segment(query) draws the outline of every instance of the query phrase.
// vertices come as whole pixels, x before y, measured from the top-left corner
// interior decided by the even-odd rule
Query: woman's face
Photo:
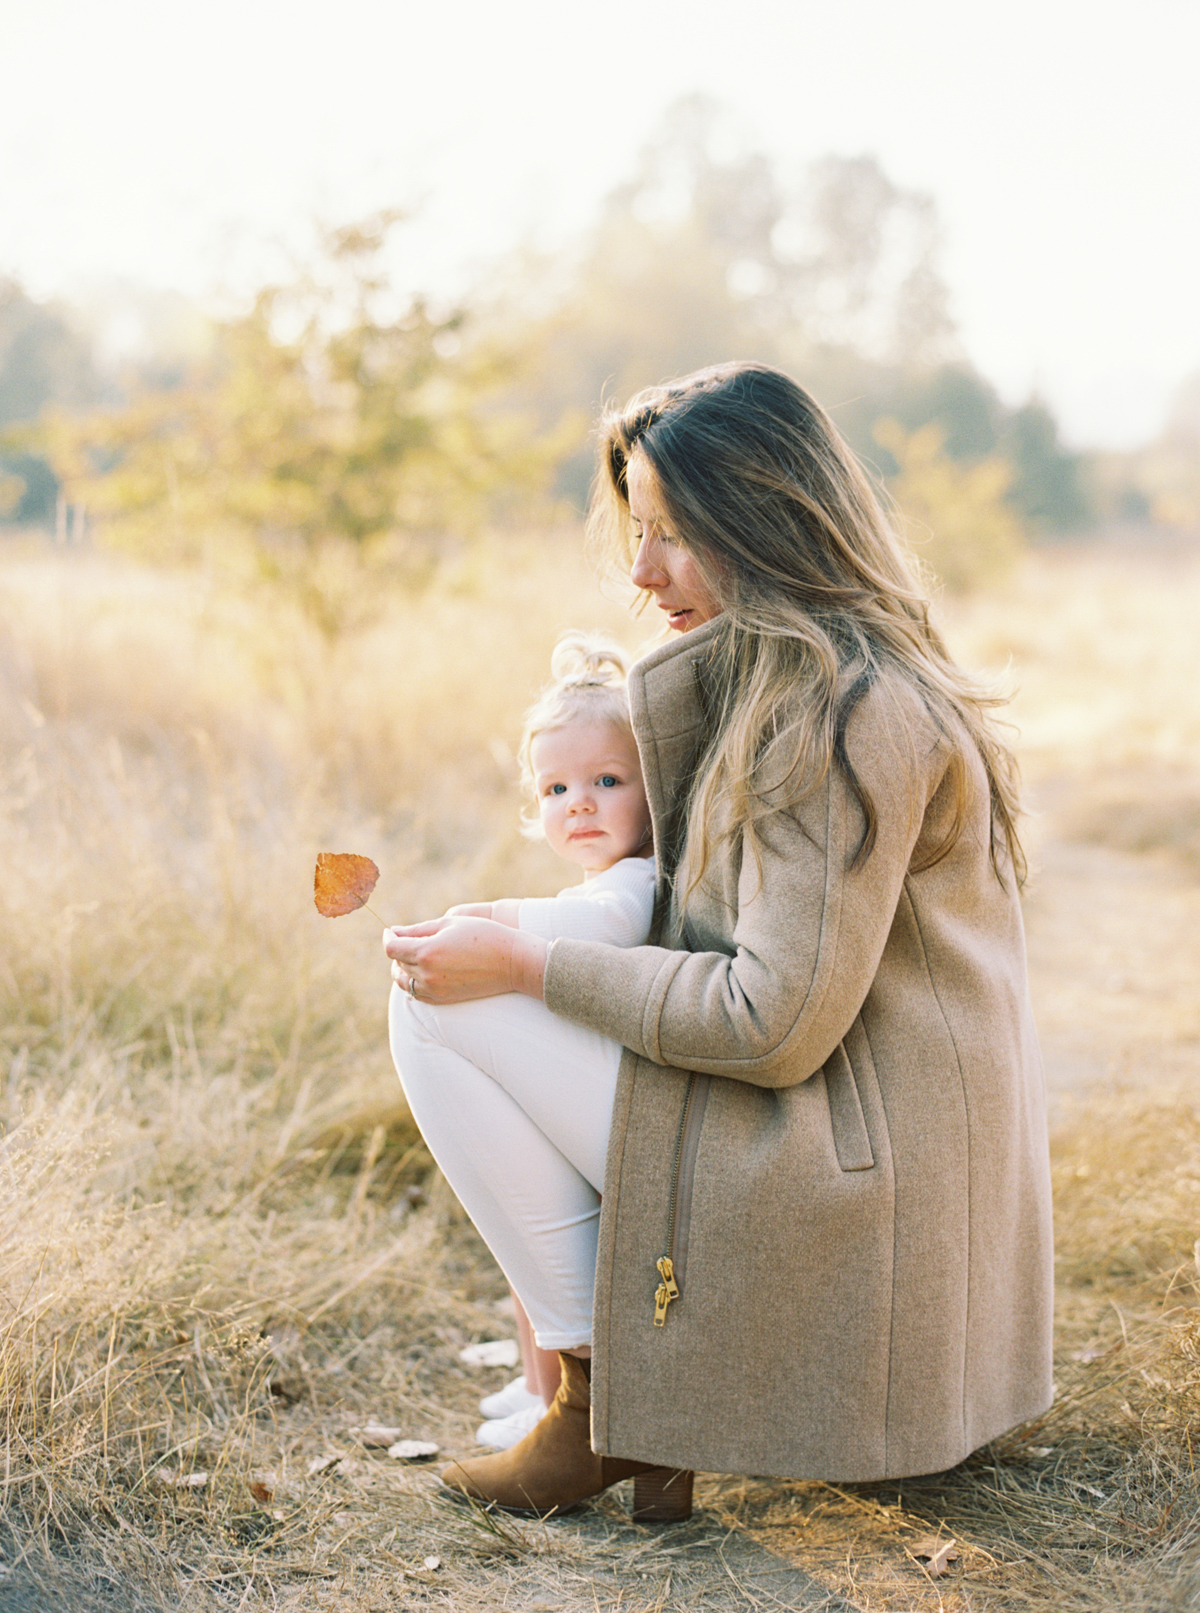
[[[671,630],[682,633],[711,620],[721,613],[721,607],[707,585],[691,552],[673,537],[662,510],[657,482],[651,462],[636,449],[627,462],[627,483],[630,513],[639,532],[639,542],[631,569],[631,579],[636,586],[649,591],[666,614]]]

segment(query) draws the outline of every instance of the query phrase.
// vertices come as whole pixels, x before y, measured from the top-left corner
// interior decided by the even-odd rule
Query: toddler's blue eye
[[[602,786],[606,788],[611,788],[617,786],[620,781],[613,775],[607,774],[601,776],[599,781]]]
[[[557,795],[565,792],[566,788],[565,784],[558,783],[551,786],[549,792],[552,795]]]

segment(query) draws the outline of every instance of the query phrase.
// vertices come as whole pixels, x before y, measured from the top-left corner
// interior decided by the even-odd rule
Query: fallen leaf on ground
[[[314,901],[319,912],[326,917],[340,916],[366,906],[379,878],[379,869],[372,859],[357,854],[320,852],[317,857],[314,878]]]
[[[264,1504],[270,1501],[273,1497],[273,1489],[261,1481],[252,1481],[249,1486],[250,1493],[254,1500]]]
[[[386,1452],[392,1459],[414,1461],[427,1459],[437,1454],[439,1447],[436,1443],[422,1440],[402,1439],[391,1444]]]
[[[486,1366],[509,1367],[515,1366],[519,1359],[519,1349],[516,1339],[500,1339],[480,1342],[463,1348],[459,1353],[459,1359],[465,1364],[472,1366]]]
[[[943,1541],[933,1537],[910,1547],[911,1555],[918,1560],[923,1560],[927,1572],[933,1577],[938,1577],[947,1572],[950,1563],[959,1560],[960,1554],[953,1540]]]
[[[369,1449],[378,1448],[386,1449],[402,1438],[404,1430],[400,1427],[385,1425],[371,1420],[365,1425],[351,1429],[350,1434],[364,1447]]]

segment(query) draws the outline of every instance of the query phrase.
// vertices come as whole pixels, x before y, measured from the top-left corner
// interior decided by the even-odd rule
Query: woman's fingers
[[[444,928],[451,921],[445,917],[410,926],[390,927],[384,930],[382,940],[385,953],[394,962],[415,961],[420,942]]]
[[[418,951],[421,938],[434,934],[444,921],[438,920],[411,926],[384,929],[382,940],[385,953],[392,961],[390,972],[393,982],[414,997],[420,993],[417,985]]]
[[[390,937],[419,937],[434,934],[451,921],[451,914],[407,926],[395,925],[384,930],[384,940],[385,948]]]

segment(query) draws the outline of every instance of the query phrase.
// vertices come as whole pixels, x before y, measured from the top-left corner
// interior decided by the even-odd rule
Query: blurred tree
[[[295,285],[265,289],[246,314],[218,325],[212,355],[184,384],[165,391],[145,391],[129,406],[80,421],[58,412],[47,424],[43,436],[71,497],[87,499],[108,540],[154,558],[223,560],[292,586],[317,621],[332,634],[344,623],[367,560],[416,579],[431,564],[440,537],[451,528],[468,531],[518,490],[536,485],[554,442],[533,443],[521,420],[487,406],[509,369],[496,347],[464,342],[462,313],[435,316],[421,300],[399,304],[382,269],[381,250],[398,216],[389,214],[330,233],[321,262]]]
[[[937,425],[942,437],[942,451],[954,460],[969,461],[983,458],[997,451],[1005,410],[993,387],[973,369],[961,362],[914,369],[895,367],[887,372],[877,371],[873,392],[866,400],[872,421],[882,416],[896,420],[911,432],[928,425]]]
[[[124,277],[112,276],[89,281],[73,304],[72,318],[76,328],[88,338],[112,402],[127,398],[146,387],[165,389],[182,384],[209,353],[213,333],[211,320],[194,300],[177,291],[152,287]]]
[[[848,349],[882,365],[917,369],[957,357],[958,348],[950,315],[948,291],[935,265],[941,235],[931,197],[895,187],[873,156],[851,158],[829,156],[811,166],[804,183],[792,191],[774,233],[776,279],[794,330],[808,348]]]
[[[597,222],[564,274],[561,263],[522,264],[521,306],[528,311],[519,340],[531,361],[521,379],[521,395],[544,424],[572,420],[575,439],[559,467],[557,487],[581,509],[594,467],[587,432],[603,399],[627,397],[638,388],[734,356],[776,358],[775,333],[763,323],[760,280],[779,206],[772,170],[761,154],[726,154],[731,141],[727,118],[709,98],[694,95],[676,104],[641,154],[635,174],[607,197]],[[501,322],[511,318],[513,303],[501,301],[496,311]]]
[[[14,280],[0,280],[0,522],[43,523],[53,521],[58,483],[44,458],[28,451],[24,433],[10,428],[34,420],[49,403],[75,409],[92,405],[100,398],[101,388],[88,345],[62,313],[51,306],[32,300]]]
[[[55,518],[59,482],[47,460],[41,455],[22,451],[15,446],[0,452],[0,523],[19,525],[48,526]],[[19,444],[25,434],[18,431],[11,434],[12,443]],[[4,442],[4,435],[0,433],[0,443]]]
[[[994,389],[967,363],[958,346],[937,261],[940,233],[932,200],[894,185],[873,157],[826,157],[788,184],[716,101],[695,94],[675,103],[643,150],[632,178],[611,193],[594,231],[566,273],[562,264],[523,265],[518,295],[499,303],[499,318],[521,326],[530,363],[521,380],[523,402],[545,424],[560,422],[573,447],[558,466],[558,489],[582,509],[594,465],[585,429],[604,397],[624,399],[642,386],[735,356],[779,363],[805,383],[828,408],[854,448],[888,477],[901,469],[874,429],[881,419],[895,420],[910,434],[935,425],[940,456],[968,466],[1001,457],[1012,462],[1005,495],[1020,518],[1038,526],[1077,523],[1083,502],[1075,461],[1058,447],[1052,419],[1020,418],[1014,425]]]
[[[1065,451],[1059,441],[1057,424],[1046,405],[1035,397],[1005,418],[999,436],[1000,451],[1013,469],[1008,501],[1033,530],[1041,532],[1063,531],[1084,525],[1091,514],[1081,475],[1082,457]]]
[[[907,537],[917,555],[951,591],[965,592],[998,580],[1013,566],[1022,549],[1021,529],[1007,498],[1012,469],[1000,458],[991,457],[971,463],[956,461],[944,452],[944,438],[938,425],[926,425],[909,434],[897,421],[883,420],[876,427],[880,440],[899,467],[889,486]]]
[[[895,420],[908,434],[930,424],[941,433],[942,453],[954,460],[970,464],[997,452],[1005,410],[993,387],[964,361],[917,367],[879,364],[845,349],[821,349],[793,370],[827,407],[851,446],[886,479],[897,474],[900,466],[875,431],[880,420]]]
[[[1090,488],[1085,484],[1084,457],[1065,450],[1059,441],[1056,421],[1046,406],[1036,398],[1017,410],[1006,408],[990,383],[963,363],[929,369],[877,372],[875,390],[866,389],[852,409],[856,416],[849,424],[848,434],[859,449],[865,431],[882,442],[874,424],[882,414],[914,433],[926,425],[939,428],[942,454],[965,465],[996,457],[1010,466],[1006,500],[1025,528],[1033,535],[1067,531],[1085,525],[1095,515]],[[887,451],[879,466],[885,475],[894,476],[900,468]]]
[[[140,389],[128,407],[78,423],[60,409],[42,431],[71,499],[86,499],[111,539],[151,555],[218,558],[288,582],[332,633],[347,617],[364,566],[386,565],[416,581],[434,562],[448,535],[519,510],[523,520],[553,510],[556,495],[583,507],[594,464],[588,429],[602,401],[730,357],[778,362],[810,387],[879,475],[911,490],[933,531],[957,531],[971,508],[992,524],[979,552],[1003,549],[997,505],[1028,527],[1077,521],[1084,502],[1077,460],[1060,448],[1052,416],[1036,401],[1014,414],[959,351],[937,262],[939,228],[931,200],[894,184],[872,157],[828,157],[787,181],[715,101],[695,95],[675,104],[574,254],[517,260],[468,306],[441,314],[421,299],[397,299],[383,266],[394,214],[331,233],[319,261],[297,283],[264,289],[251,309],[217,327],[210,352],[193,362],[179,385]]]
[[[1140,453],[1128,457],[1131,486],[1126,494],[1130,502],[1140,496],[1149,514],[1163,525],[1200,531],[1200,371],[1183,381],[1173,400],[1166,426],[1156,441]]]

